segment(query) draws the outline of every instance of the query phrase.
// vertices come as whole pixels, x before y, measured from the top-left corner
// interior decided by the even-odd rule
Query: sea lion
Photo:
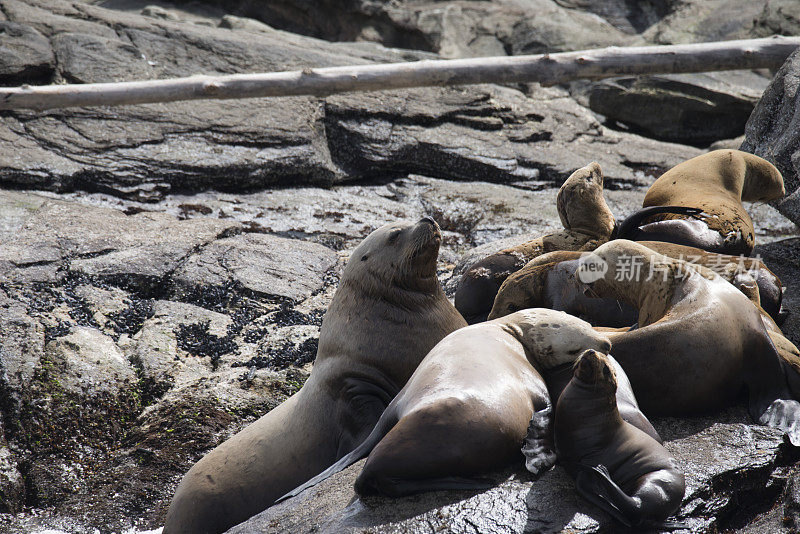
[[[640,244],[625,240],[614,240],[593,251],[591,261],[606,265],[607,269],[600,278],[580,281],[576,273],[576,283],[582,283],[590,296],[622,300],[638,310],[638,326],[623,332],[606,332],[614,345],[614,355],[630,378],[636,397],[647,415],[682,415],[719,410],[733,403],[744,386],[748,389],[749,412],[757,422],[786,431],[792,443],[800,443],[800,405],[791,393],[785,366],[765,326],[761,311],[739,290],[709,269],[661,255]],[[642,266],[640,274],[627,270],[633,264]],[[643,276],[648,272],[658,272],[656,277]]]
[[[486,487],[485,482],[475,477],[520,459],[520,447],[525,440],[528,469],[539,473],[554,463],[551,428],[552,408],[547,386],[537,369],[549,369],[574,360],[587,347],[607,353],[611,346],[607,339],[593,330],[589,324],[562,312],[541,309],[520,311],[498,320],[470,326],[448,335],[428,354],[405,386],[386,409],[370,435],[358,448],[325,471],[285,496],[294,496],[368,455],[368,459],[355,484],[357,493],[397,496],[424,491]]]
[[[665,241],[697,247],[712,252],[750,255],[755,244],[753,224],[741,201],[768,201],[783,197],[785,193],[783,178],[776,167],[762,158],[742,151],[726,149],[713,151],[688,160],[667,171],[652,184],[644,198],[642,211],[631,216],[621,224],[617,237],[639,241]],[[692,215],[664,214],[653,217],[653,209],[666,205],[699,208],[703,213]],[[651,222],[640,226],[646,218]]]
[[[425,355],[445,336],[467,324],[445,297],[436,275],[436,264],[441,237],[438,225],[428,216],[414,224],[404,223],[388,224],[371,233],[354,251],[343,272],[339,286],[323,319],[316,360],[311,375],[299,392],[206,455],[183,478],[169,508],[163,533],[222,532],[272,505],[275,499],[318,473],[352,450],[367,437],[385,408],[405,384]]]
[[[530,307],[545,307],[565,311],[583,318],[594,324],[599,321],[604,325],[614,327],[629,326],[635,323],[637,314],[634,309],[613,299],[588,298],[571,280],[577,262],[584,253],[564,251],[549,253],[535,258],[504,281],[497,295],[488,319],[493,319],[518,310]],[[712,253],[693,247],[657,241],[643,241],[639,243],[658,253],[707,267],[726,279],[762,308],[773,318],[777,318],[781,307],[782,293],[781,281],[760,259]],[[751,278],[757,286],[754,290],[748,288]],[[559,266],[560,262],[574,262]]]
[[[555,444],[559,460],[575,479],[577,492],[627,526],[637,526],[644,522],[661,521],[673,514],[679,507],[685,492],[685,478],[676,460],[659,442],[621,418],[616,392],[620,378],[609,356],[587,349],[574,365],[574,375],[558,400],[555,415],[554,430]]]
[[[557,208],[564,230],[535,239],[500,251],[484,258],[471,265],[461,278],[455,294],[455,306],[470,324],[486,320],[498,290],[506,278],[537,256],[555,251],[590,251],[613,237],[617,231],[617,223],[603,196],[603,175],[599,163],[594,162],[577,170],[567,178],[557,194]],[[649,209],[648,214],[665,213],[695,214],[700,210],[679,206],[660,206]]]
[[[530,260],[544,253],[560,250],[580,251],[593,249],[609,239],[615,226],[615,220],[603,197],[603,176],[599,163],[593,162],[571,174],[561,187],[557,195],[557,208],[564,230],[500,251],[476,262],[461,277],[455,296],[455,306],[470,324],[485,320],[490,310],[498,289],[507,276],[521,268]]]

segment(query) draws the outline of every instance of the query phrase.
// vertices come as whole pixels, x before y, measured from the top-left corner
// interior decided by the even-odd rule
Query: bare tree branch
[[[800,44],[800,37],[775,37],[770,38],[691,44],[641,47],[618,47],[539,55],[490,57],[320,68],[296,71],[216,76],[204,75],[182,78],[129,82],[0,88],[0,110],[21,109],[42,109],[111,105],[124,105],[199,99],[221,99],[309,95],[322,96],[343,92],[384,90],[428,86],[443,86],[488,83],[515,83],[538,82],[546,86],[581,78],[598,79],[623,75],[699,72],[740,69],[778,68]]]

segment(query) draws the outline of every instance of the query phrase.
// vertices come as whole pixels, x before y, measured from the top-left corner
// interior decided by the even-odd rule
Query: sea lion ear
[[[367,261],[369,257],[369,255],[368,254],[364,254],[360,259],[362,261]]]

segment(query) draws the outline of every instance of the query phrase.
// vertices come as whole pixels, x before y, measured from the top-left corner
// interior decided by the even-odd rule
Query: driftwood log
[[[181,78],[128,82],[0,88],[0,110],[23,109],[40,110],[58,108],[110,105],[125,105],[199,99],[221,99],[310,95],[321,96],[344,92],[385,90],[415,87],[496,83],[519,83],[538,82],[546,86],[581,78],[598,79],[623,75],[700,72],[739,69],[778,68],[800,44],[800,37],[776,37],[692,44],[638,47],[616,47],[550,54],[490,57],[320,68],[295,71],[215,76],[203,75]]]

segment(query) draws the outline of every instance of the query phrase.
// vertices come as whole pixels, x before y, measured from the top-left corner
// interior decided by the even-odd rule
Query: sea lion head
[[[598,163],[593,162],[588,165],[577,170],[569,176],[560,189],[557,196],[557,207],[561,221],[565,229],[607,239],[615,228],[615,219],[603,196],[603,185],[604,181],[602,171]]]
[[[745,161],[746,166],[741,198],[747,201],[757,201],[764,202],[779,199],[785,197],[785,187],[782,175],[778,169],[770,162],[758,156],[744,152],[740,152]]]
[[[532,308],[519,311],[497,320],[500,324],[505,324],[524,346],[529,360],[538,367],[545,370],[574,361],[584,350],[593,349],[606,354],[611,350],[611,343],[607,337],[593,329],[590,324],[565,312],[542,308]]]
[[[363,293],[383,297],[395,291],[404,292],[432,292],[440,288],[436,274],[436,266],[441,238],[441,232],[437,223],[430,217],[424,217],[415,223],[405,222],[389,223],[372,232],[353,252],[344,270],[341,281],[358,285]]]
[[[490,320],[505,316],[523,309],[534,307],[544,307],[543,292],[551,265],[545,264],[527,267],[510,275],[502,284],[495,298],[493,306],[488,318]]]
[[[617,378],[616,373],[607,356],[599,351],[589,349],[582,353],[574,364],[573,373],[575,378],[588,385],[594,388],[598,388],[609,393],[615,393],[617,388]]]

